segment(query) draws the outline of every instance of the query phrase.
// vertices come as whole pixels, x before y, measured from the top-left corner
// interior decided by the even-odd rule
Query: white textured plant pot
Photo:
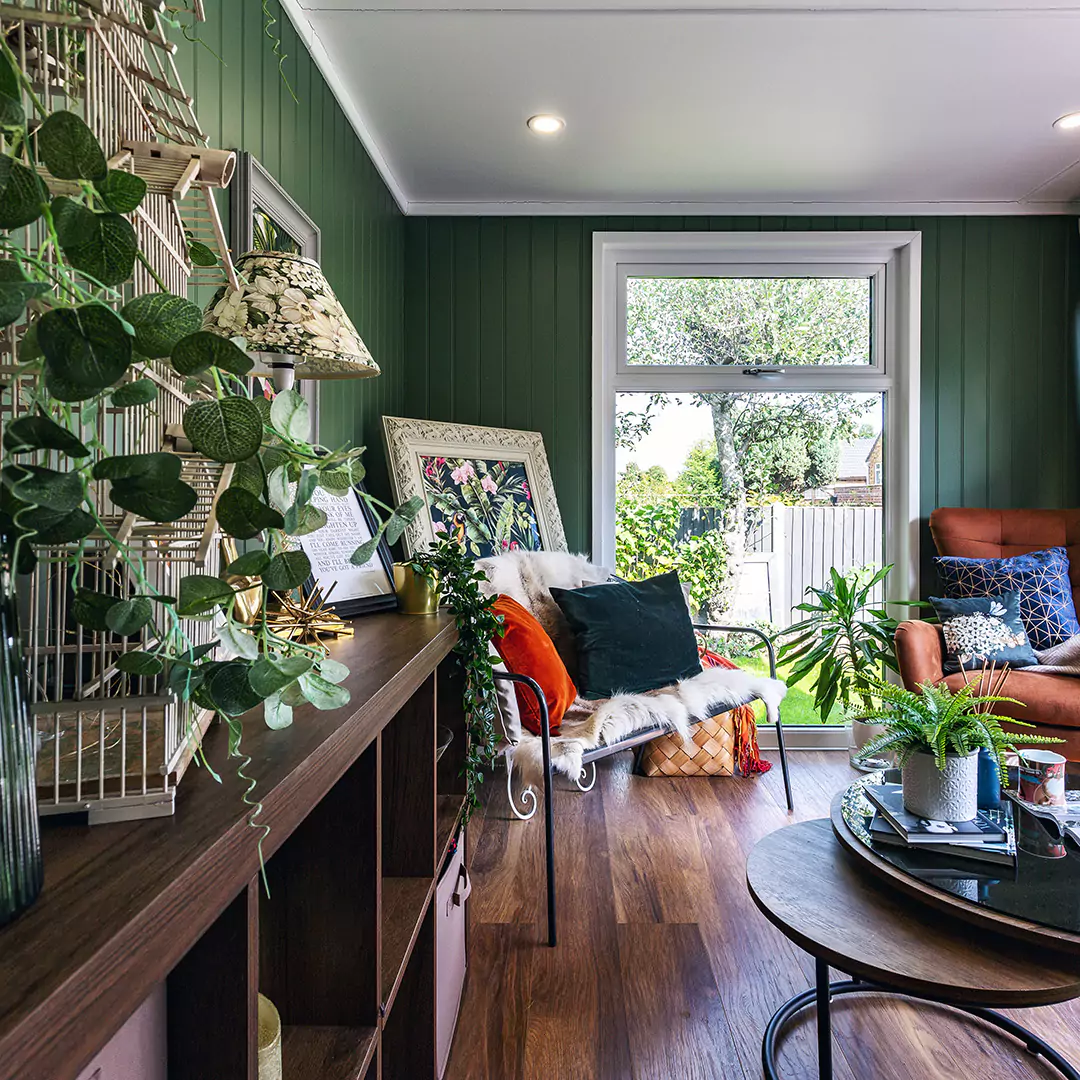
[[[933,754],[922,752],[915,753],[902,768],[902,783],[904,807],[908,812],[925,819],[948,821],[969,821],[976,817],[978,806],[978,750],[966,756],[946,755],[944,771],[938,770]]]

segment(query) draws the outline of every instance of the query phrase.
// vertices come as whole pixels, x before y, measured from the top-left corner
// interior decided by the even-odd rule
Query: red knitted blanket
[[[753,773],[765,773],[773,767],[771,763],[761,758],[757,740],[755,718],[752,705],[746,704],[731,710],[734,723],[735,747],[736,760],[741,775],[747,776]],[[722,667],[728,669],[737,669],[738,665],[710,650],[702,644],[699,648],[700,659],[703,667]]]

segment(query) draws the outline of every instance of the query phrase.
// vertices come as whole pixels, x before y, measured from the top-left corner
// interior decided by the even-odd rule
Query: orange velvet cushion
[[[577,691],[552,641],[535,617],[510,596],[500,595],[493,606],[494,612],[504,617],[504,635],[494,638],[493,644],[510,672],[527,676],[535,680],[543,691],[548,707],[550,732],[558,733],[562,717],[577,695]],[[531,689],[520,685],[515,686],[523,726],[535,735],[541,731],[539,706]]]

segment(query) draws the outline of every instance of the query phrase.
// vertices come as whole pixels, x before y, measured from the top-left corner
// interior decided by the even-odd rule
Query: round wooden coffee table
[[[1069,1080],[1080,1080],[1080,1071],[1044,1040],[992,1009],[1056,1004],[1080,997],[1080,958],[1049,949],[1044,941],[1023,942],[966,925],[924,905],[867,873],[840,845],[827,818],[787,826],[763,838],[749,854],[746,873],[749,892],[760,910],[782,933],[815,958],[816,987],[789,1000],[773,1016],[763,1037],[762,1056],[766,1080],[778,1080],[774,1046],[784,1025],[797,1012],[816,1001],[820,1080],[832,1078],[832,1038],[830,1004],[833,997],[856,993],[888,993],[950,1005],[997,1026],[1020,1041],[1032,1053],[1041,1056]],[[830,982],[830,965],[853,976],[848,981]]]

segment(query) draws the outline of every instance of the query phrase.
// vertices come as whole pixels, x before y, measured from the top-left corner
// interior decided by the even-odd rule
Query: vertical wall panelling
[[[1080,251],[1075,218],[1030,216],[1010,218],[809,217],[465,218],[407,219],[407,351],[411,407],[421,415],[540,430],[548,447],[570,546],[587,550],[590,531],[591,244],[593,232],[608,229],[731,230],[920,229],[924,237],[923,302],[921,501],[924,516],[937,505],[1064,506],[1080,502],[1080,484],[1074,467],[1078,410],[1075,344],[1076,264]]]
[[[531,392],[531,372],[533,367],[532,306],[533,278],[532,242],[533,222],[525,218],[511,218],[506,221],[505,230],[506,255],[504,285],[505,307],[504,338],[506,354],[506,386],[505,413],[500,420],[484,418],[484,422],[516,428],[534,429],[534,410]],[[543,432],[546,440],[552,441],[549,428]],[[432,395],[436,396],[436,388],[432,386]],[[429,266],[433,255],[433,250],[429,255]]]
[[[455,421],[476,424],[479,420],[481,407],[480,328],[480,237],[479,218],[467,218],[455,232],[453,251],[453,379],[454,389],[453,408]]]
[[[502,221],[497,219],[482,219],[479,224],[478,274],[478,313],[479,393],[475,412],[469,415],[478,421],[486,415],[503,415],[505,408],[506,369],[505,300],[504,284],[506,263],[504,227]]]
[[[321,438],[326,445],[366,444],[371,489],[378,495],[388,495],[378,418],[383,413],[404,411],[404,219],[278,1],[268,3],[277,22],[272,32],[281,34],[286,74],[297,96],[295,102],[281,79],[271,42],[264,34],[261,0],[206,0],[207,21],[195,28],[204,45],[177,37],[177,64],[212,145],[251,151],[319,225],[322,232],[322,263],[328,279],[384,373],[377,379],[324,383],[321,396]],[[227,197],[220,204],[227,215]]]

